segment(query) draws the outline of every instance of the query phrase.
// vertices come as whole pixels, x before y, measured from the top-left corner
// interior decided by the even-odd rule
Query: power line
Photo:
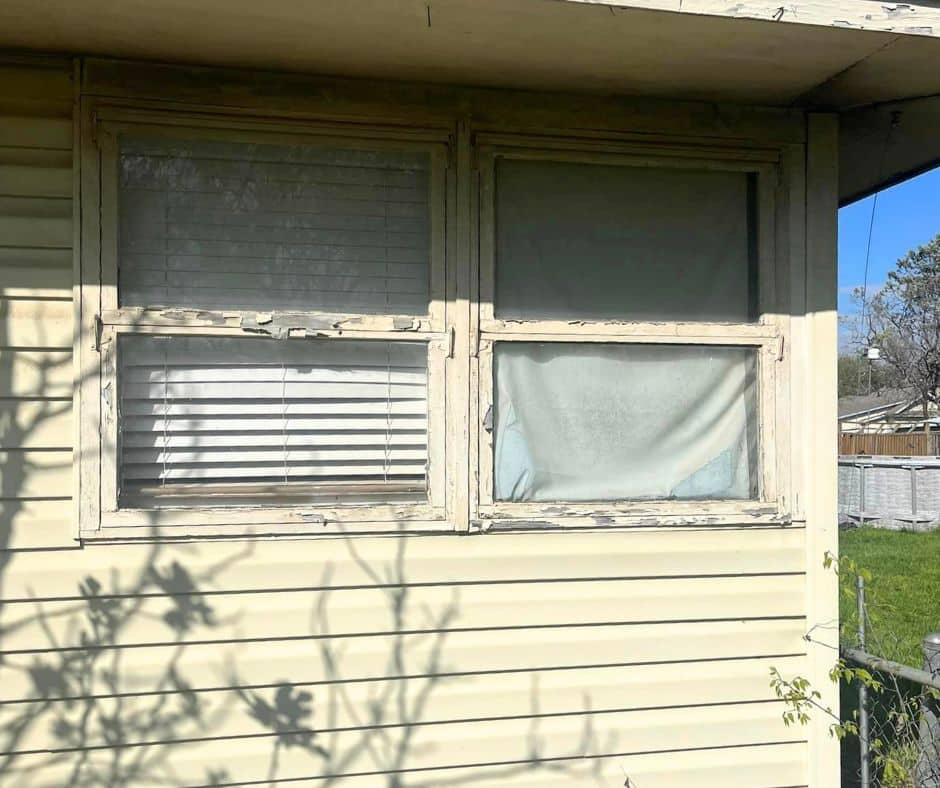
[[[861,322],[864,329],[865,310],[867,305],[867,286],[870,263],[870,258],[874,224],[878,199],[880,191],[875,193],[873,197],[868,230],[862,291]],[[880,182],[884,169],[888,149],[893,131],[900,124],[901,111],[896,110],[891,113],[891,120],[884,139],[876,179]],[[867,340],[871,338],[869,333]]]
[[[865,343],[867,352],[872,340],[870,326],[867,331],[865,323],[867,301],[867,289],[873,233],[879,192],[874,193],[871,208],[867,238],[861,302],[860,321],[861,330],[866,332]],[[883,174],[887,153],[893,131],[900,124],[901,111],[896,110],[891,113],[890,123],[884,138],[877,174],[877,181],[880,182]],[[869,379],[868,394],[871,394],[871,371],[872,361],[869,356],[868,360],[869,372]],[[861,365],[858,370],[857,388],[861,389]]]

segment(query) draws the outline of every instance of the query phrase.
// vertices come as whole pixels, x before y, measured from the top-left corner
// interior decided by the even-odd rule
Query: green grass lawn
[[[894,531],[866,527],[840,532],[840,555],[853,561],[872,575],[866,586],[870,624],[867,650],[892,660],[919,667],[923,660],[921,641],[926,632],[940,631],[940,530],[923,533]],[[855,612],[854,577],[844,570],[841,574],[842,593],[840,602],[843,643],[853,643],[857,624]]]

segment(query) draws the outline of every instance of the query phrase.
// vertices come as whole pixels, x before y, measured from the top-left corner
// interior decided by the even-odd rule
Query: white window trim
[[[452,438],[444,406],[449,360],[453,354],[453,333],[447,315],[447,244],[445,235],[451,139],[448,132],[299,122],[273,122],[187,113],[137,110],[88,100],[82,110],[81,177],[82,220],[81,317],[85,336],[93,337],[93,348],[81,347],[83,373],[79,385],[81,431],[79,537],[83,539],[176,538],[202,536],[423,531],[453,531],[446,477],[448,445]],[[431,194],[432,228],[428,315],[420,316],[284,311],[262,316],[253,311],[170,308],[120,308],[117,291],[117,226],[118,138],[121,133],[177,138],[284,143],[315,143],[335,147],[427,152],[431,158]],[[117,340],[121,334],[254,337],[254,341],[304,341],[308,337],[322,341],[340,338],[425,342],[428,347],[428,503],[415,504],[278,505],[160,508],[118,507],[118,453]]]
[[[783,353],[789,320],[774,289],[785,261],[776,249],[776,227],[779,151],[710,149],[699,146],[659,145],[648,146],[493,134],[478,136],[479,199],[477,335],[475,345],[476,451],[470,462],[479,470],[472,490],[476,528],[483,530],[549,526],[592,528],[613,525],[726,524],[790,522],[791,514],[787,511],[789,470],[786,441],[777,441],[778,426],[785,417],[788,389],[788,360]],[[517,503],[493,501],[495,433],[486,421],[494,402],[493,345],[498,341],[586,342],[740,346],[758,349],[759,495],[757,500]],[[505,158],[642,167],[704,169],[753,173],[757,177],[758,227],[758,319],[753,323],[514,320],[499,320],[493,313],[495,286],[495,169],[498,158]]]

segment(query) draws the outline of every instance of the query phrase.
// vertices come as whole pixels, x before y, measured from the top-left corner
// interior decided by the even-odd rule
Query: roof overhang
[[[940,95],[940,8],[937,2],[891,6],[872,0],[844,0],[775,7],[710,0],[378,0],[121,0],[4,0],[0,5],[0,48],[79,54],[424,82],[584,92],[774,106],[809,106],[838,111],[843,114],[841,199],[848,200],[916,172],[940,159],[940,135],[930,133],[940,119],[940,101],[916,97]],[[896,106],[905,110],[881,157],[887,125]]]
[[[880,103],[848,111],[842,114],[840,132],[840,203],[844,205],[865,197],[883,188],[896,184],[940,165],[940,95],[930,97]]]

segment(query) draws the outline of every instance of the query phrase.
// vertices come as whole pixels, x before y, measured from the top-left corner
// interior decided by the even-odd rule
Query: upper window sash
[[[417,134],[416,139],[401,131],[397,138],[371,130],[347,130],[305,125],[239,122],[234,129],[215,120],[189,119],[185,126],[165,119],[124,117],[113,119],[99,116],[96,136],[100,159],[101,267],[101,320],[106,324],[122,324],[171,326],[232,325],[271,330],[348,328],[366,331],[443,332],[445,328],[445,204],[448,143],[446,135]],[[119,240],[120,192],[120,138],[183,142],[190,141],[264,145],[296,146],[341,151],[387,151],[391,153],[420,153],[428,156],[429,172],[428,309],[422,312],[392,310],[387,312],[288,307],[284,309],[260,310],[221,307],[121,306],[118,285],[120,262]]]
[[[663,321],[635,320],[625,316],[621,319],[594,319],[573,314],[562,319],[506,318],[496,313],[498,223],[497,218],[497,166],[500,161],[543,162],[688,171],[742,173],[754,178],[753,218],[755,270],[757,285],[753,320],[731,321],[667,320],[680,335],[724,333],[724,326],[733,325],[762,336],[777,332],[779,307],[775,284],[775,193],[777,186],[778,152],[758,149],[729,150],[725,148],[711,150],[699,147],[625,145],[537,139],[490,135],[481,137],[478,158],[480,174],[479,249],[479,328],[482,335],[508,332],[563,336],[590,333],[602,336],[655,332],[662,329]]]

